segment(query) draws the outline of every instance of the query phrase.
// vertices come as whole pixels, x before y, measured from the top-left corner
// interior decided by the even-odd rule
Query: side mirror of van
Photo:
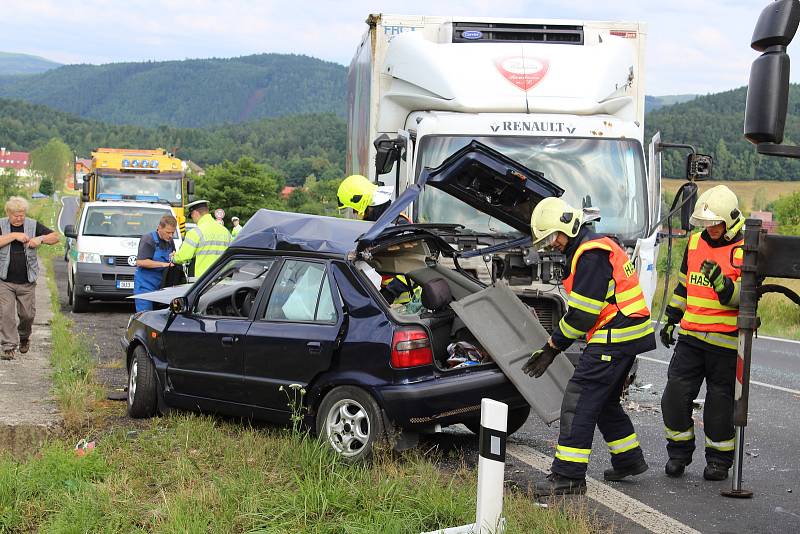
[[[188,305],[186,297],[184,297],[175,297],[170,303],[170,311],[176,314],[180,314],[187,310]]]
[[[694,153],[690,153],[687,158],[686,175],[687,179],[691,181],[701,181],[711,179],[712,174],[713,158],[708,155]]]
[[[65,237],[75,239],[77,239],[77,232],[75,226],[76,225],[66,225],[64,229],[64,233]]]

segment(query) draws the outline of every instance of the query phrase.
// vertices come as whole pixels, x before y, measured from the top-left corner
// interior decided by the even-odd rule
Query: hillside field
[[[757,194],[760,198],[760,202],[772,202],[781,196],[788,195],[800,191],[800,181],[768,181],[764,180],[746,181],[719,181],[714,180],[705,182],[697,182],[701,193],[711,187],[722,184],[727,185],[738,195],[741,209],[745,212],[753,210],[753,201]],[[662,191],[674,194],[685,180],[663,178],[662,183]],[[758,209],[765,206],[757,206]]]

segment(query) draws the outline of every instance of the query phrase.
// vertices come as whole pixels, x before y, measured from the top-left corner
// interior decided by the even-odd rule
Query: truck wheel
[[[362,461],[371,457],[375,443],[386,439],[382,414],[379,406],[372,396],[361,388],[350,386],[341,386],[333,389],[324,397],[317,412],[315,428],[317,435],[326,442],[347,461],[354,462]]]
[[[513,434],[523,426],[527,420],[530,412],[530,406],[525,406],[525,407],[509,410],[507,422],[507,435],[509,436]],[[467,428],[476,435],[479,435],[480,431],[480,419],[478,418],[464,423]]]
[[[157,399],[155,369],[143,345],[138,345],[134,351],[129,370],[127,410],[129,415],[134,418],[149,418],[155,415],[157,407]]]

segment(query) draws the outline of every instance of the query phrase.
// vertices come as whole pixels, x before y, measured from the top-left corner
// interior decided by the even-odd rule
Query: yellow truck
[[[186,220],[184,209],[190,195],[194,195],[194,184],[186,175],[187,164],[164,149],[133,149],[99,148],[92,152],[90,172],[85,176],[82,186],[82,201],[131,201],[161,203],[170,205],[178,221],[181,236],[185,235]]]

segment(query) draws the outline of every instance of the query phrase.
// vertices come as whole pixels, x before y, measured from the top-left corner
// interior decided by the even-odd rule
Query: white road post
[[[504,484],[504,474],[506,449],[508,405],[485,397],[481,403],[481,412],[479,446],[477,504],[475,524],[453,527],[422,534],[502,534],[505,530],[505,520],[502,516]]]

